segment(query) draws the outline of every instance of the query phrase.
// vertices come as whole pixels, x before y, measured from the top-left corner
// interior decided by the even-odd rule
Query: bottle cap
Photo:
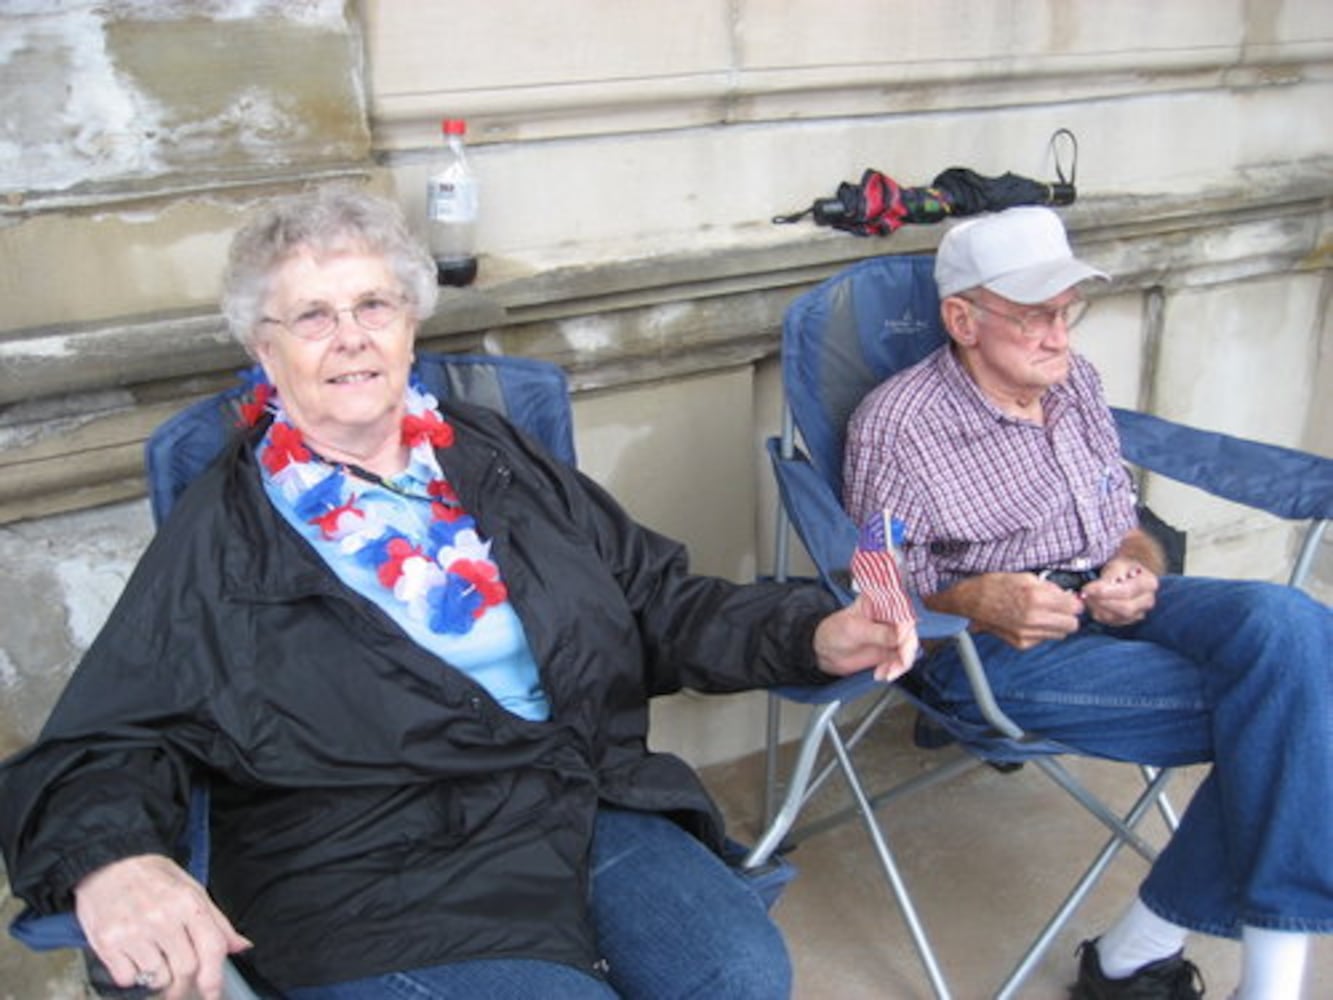
[[[442,123],[442,132],[446,135],[464,135],[466,132],[466,120],[462,119],[445,119]]]

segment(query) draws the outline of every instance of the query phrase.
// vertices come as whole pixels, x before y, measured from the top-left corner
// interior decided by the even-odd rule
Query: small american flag
[[[900,623],[916,621],[915,611],[904,584],[891,539],[892,521],[882,512],[873,516],[860,530],[857,547],[853,554],[850,568],[857,591],[865,596],[872,616],[878,621]]]

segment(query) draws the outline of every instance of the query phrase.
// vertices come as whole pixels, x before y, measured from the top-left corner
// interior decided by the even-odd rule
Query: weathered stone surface
[[[216,175],[285,163],[309,165],[363,159],[370,142],[362,107],[360,38],[348,22],[342,0],[309,0],[300,4],[217,0],[205,6],[180,0],[156,3],[17,4],[0,23],[0,85],[6,94],[7,132],[24,141],[0,143],[0,190],[29,198],[41,193],[183,175],[195,182],[200,173]]]
[[[152,532],[145,502],[105,506],[91,511],[0,527],[0,615],[0,753],[4,757],[34,737],[78,659],[102,625]]]

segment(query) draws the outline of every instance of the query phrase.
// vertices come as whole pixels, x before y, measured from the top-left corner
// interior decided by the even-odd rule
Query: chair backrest
[[[934,256],[890,255],[863,260],[846,268],[795,299],[784,315],[782,354],[783,383],[786,401],[814,465],[838,497],[842,489],[842,466],[846,424],[856,406],[877,383],[927,356],[945,341],[933,271]]]
[[[789,413],[808,450],[810,462],[835,497],[841,497],[846,424],[859,402],[879,382],[925,357],[946,341],[933,276],[934,255],[892,256],[865,259],[841,271],[794,300],[784,316],[782,355],[783,388]],[[1288,519],[1314,521],[1310,531],[1322,533],[1324,523],[1333,517],[1333,461],[1318,455],[1180,425],[1153,415],[1112,407],[1124,458],[1130,463],[1235,502]],[[817,560],[841,558],[853,533],[845,525],[837,528],[813,521],[799,532]],[[1318,536],[1312,533],[1290,582],[1298,585],[1308,568],[1308,555]]]
[[[840,502],[846,424],[852,412],[869,391],[886,378],[926,357],[945,342],[931,256],[884,256],[855,263],[792,301],[784,317],[782,370],[785,401],[808,455],[783,438],[770,438],[768,449],[779,493],[775,577],[786,579],[787,559],[783,538],[788,524],[795,531],[823,583],[845,602],[853,598],[847,573],[858,531]],[[908,674],[898,685],[916,707],[975,753],[994,761],[1014,762],[1066,750],[1052,741],[1036,738],[1018,743],[996,727],[947,716],[920,698]],[[918,603],[918,632],[922,639],[953,640],[965,632],[966,620],[930,612]],[[785,696],[802,700],[787,689]]]
[[[576,460],[567,379],[558,365],[534,359],[477,355],[444,355],[419,352],[414,371],[423,386],[437,398],[464,401],[497,411],[545,447],[557,459],[574,466]],[[155,523],[161,524],[187,486],[214,460],[239,425],[239,406],[249,386],[239,385],[193,404],[166,421],[151,434],[144,448],[150,502]]]

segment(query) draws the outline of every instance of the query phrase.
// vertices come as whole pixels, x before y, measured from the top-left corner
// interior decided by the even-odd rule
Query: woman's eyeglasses
[[[997,309],[967,296],[958,296],[979,311],[996,316],[1014,324],[1024,338],[1035,342],[1046,335],[1059,322],[1068,330],[1077,326],[1087,314],[1091,303],[1082,297],[1073,299],[1059,307],[1036,307],[1013,313]]]
[[[274,324],[282,326],[295,336],[303,340],[316,341],[324,339],[331,335],[339,324],[341,314],[349,312],[357,325],[363,329],[372,332],[384,329],[397,320],[404,310],[404,304],[401,300],[385,295],[369,295],[349,307],[337,308],[328,303],[316,302],[303,307],[286,320],[267,316],[261,318],[261,322]]]

